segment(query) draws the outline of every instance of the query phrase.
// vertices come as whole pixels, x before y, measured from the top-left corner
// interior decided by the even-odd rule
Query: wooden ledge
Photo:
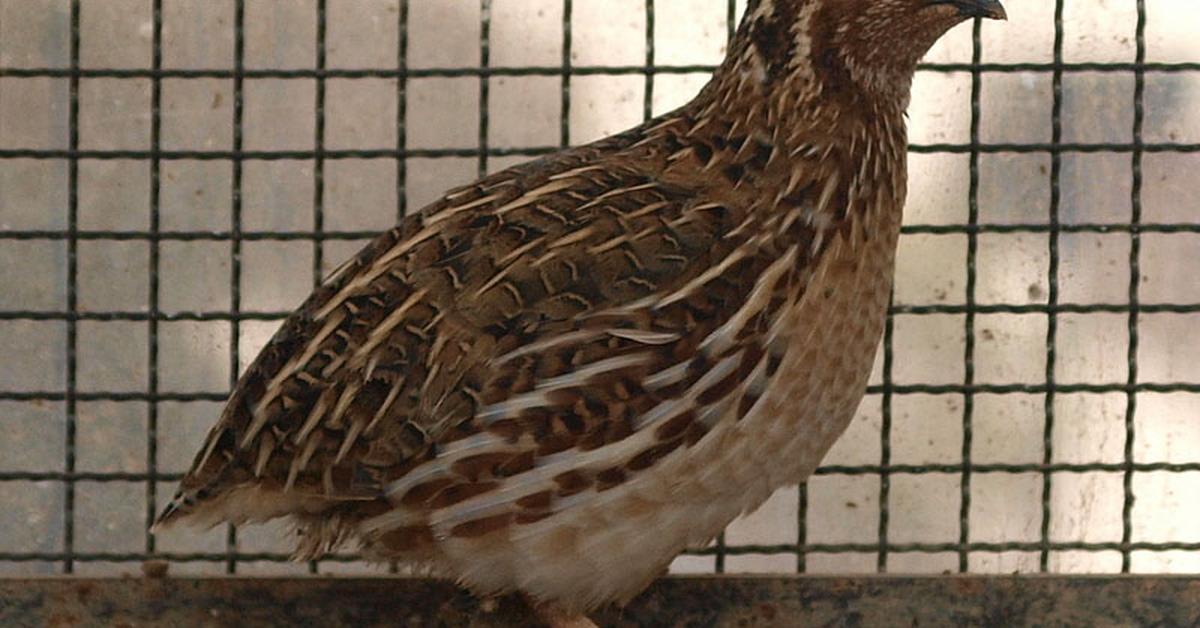
[[[627,607],[605,609],[592,615],[600,626],[922,626],[1200,626],[1200,576],[953,576],[918,577],[718,576],[672,577],[660,580]],[[106,627],[275,626],[426,626],[525,627],[534,623],[523,603],[514,596],[482,603],[447,582],[412,578],[87,578],[59,577],[30,579],[0,579],[0,626]]]

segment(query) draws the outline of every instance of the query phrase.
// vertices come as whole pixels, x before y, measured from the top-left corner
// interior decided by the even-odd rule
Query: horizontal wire
[[[1142,463],[1105,463],[1101,462],[1085,463],[1034,463],[1024,464],[1008,463],[932,464],[846,465],[829,465],[820,467],[815,471],[815,475],[879,475],[884,473],[917,475],[936,473],[958,474],[968,467],[973,473],[1002,473],[1011,474],[1034,473],[1079,473],[1102,472],[1171,472],[1175,473],[1200,472],[1200,461],[1185,463],[1154,462]]]
[[[1032,542],[902,543],[890,543],[885,546],[869,543],[810,544],[804,546],[788,545],[730,545],[725,548],[727,554],[768,554],[791,553],[798,551],[814,553],[875,553],[882,550],[899,553],[985,552],[1038,551],[1045,549],[1053,551],[1195,551],[1200,550],[1200,542],[1089,542],[1053,541],[1048,543]],[[715,548],[703,548],[686,551],[685,554],[702,556],[715,553]]]
[[[973,473],[1024,474],[1056,473],[1069,474],[1104,472],[1164,472],[1177,473],[1200,472],[1200,461],[1183,463],[1166,462],[1116,463],[1095,462],[1085,463],[1030,463],[1026,464],[1008,463],[972,463],[968,466]],[[39,482],[46,481],[69,482],[143,482],[150,480],[169,482],[182,480],[183,474],[174,472],[39,471],[0,471],[0,482]],[[956,474],[962,472],[968,465],[947,463],[941,464],[836,465],[820,466],[813,475],[832,476]]]
[[[816,553],[874,553],[882,550],[898,553],[911,553],[1040,551],[1046,549],[1053,551],[1147,551],[1154,552],[1177,551],[1200,551],[1200,542],[1108,542],[1053,541],[1045,543],[1034,542],[900,543],[890,543],[885,546],[872,543],[827,543],[762,545],[758,544],[727,544],[720,550],[728,555]],[[150,560],[162,560],[172,562],[204,562],[225,563],[231,556],[227,553],[197,552],[74,552],[69,555],[72,560],[80,562],[138,562]],[[0,552],[0,561],[15,562],[48,561],[63,561],[68,555],[61,552]],[[239,562],[294,562],[291,554],[268,552],[237,552],[232,555]],[[349,563],[370,560],[358,553],[325,555],[321,562]],[[685,551],[685,555],[700,556],[715,554],[718,548],[703,548]]]
[[[902,227],[902,234],[954,234],[987,233],[999,234],[1012,233],[1096,233],[1100,234],[1119,233],[1200,233],[1200,222],[1194,223],[1061,223],[1057,225],[1051,225],[1047,223],[1016,223],[1008,224],[984,223],[972,225],[962,224],[926,225],[914,225]]]
[[[933,305],[897,304],[888,313],[895,315],[961,314],[970,313],[993,314],[1056,314],[1127,313],[1134,311],[1141,313],[1162,313],[1185,314],[1200,313],[1200,303],[1140,303],[1136,305],[1111,303],[1059,303],[1054,305],[1040,304]],[[252,321],[276,321],[285,319],[292,312],[283,310],[275,311],[163,311],[152,312],[144,311],[65,311],[21,310],[0,311],[0,320],[63,321],[189,322]]]
[[[1200,393],[1200,382],[1140,382],[1135,384],[1121,383],[1090,384],[1086,383],[1048,385],[1024,383],[1000,384],[894,384],[889,386],[873,385],[867,388],[867,394],[880,394],[886,391],[896,395],[917,394],[1039,394],[1052,390],[1057,393],[1196,393]],[[71,397],[78,401],[156,401],[160,402],[225,401],[229,393],[217,392],[160,392],[156,394],[132,391],[77,391]],[[64,401],[68,395],[63,391],[0,391],[0,401]]]
[[[239,70],[216,68],[187,69],[181,68],[106,68],[0,67],[0,77],[27,78],[89,78],[148,79],[351,79],[392,78],[397,79],[479,77],[562,76],[692,74],[710,74],[717,68],[713,64],[683,64],[679,65],[660,65],[562,66],[536,66],[433,68],[304,68],[292,69],[254,68]],[[929,63],[919,65],[918,71],[945,73],[979,71],[987,73],[1063,72],[1068,73],[1100,72],[1111,73],[1171,73],[1200,71],[1200,62],[1113,63],[1103,62],[1069,63]]]
[[[471,148],[381,149],[265,150],[211,150],[49,149],[15,148],[0,149],[0,159],[146,160],[179,161],[250,160],[263,161],[282,160],[416,158],[467,158],[485,155],[492,157],[521,156],[541,156],[560,151],[561,146],[547,146]],[[942,143],[909,145],[909,153],[930,154],[1073,153],[1191,153],[1200,152],[1200,143],[1155,142],[1137,143],[1034,143]]]
[[[42,239],[57,240],[72,237],[83,240],[211,241],[283,241],[370,240],[380,235],[382,231],[332,231],[324,230],[320,232],[306,231],[240,231],[236,232],[219,230],[211,231],[161,231],[157,232],[141,231],[83,230],[72,232],[61,230],[0,230],[0,240],[35,240]]]
[[[83,149],[79,150],[10,148],[0,150],[0,159],[132,160],[157,160],[232,161],[314,160],[406,158],[467,158],[480,156],[481,152],[478,148],[449,148],[427,149],[343,149],[297,150],[125,150]],[[484,152],[493,157],[519,156],[540,156],[561,150],[555,146],[491,148]]]
[[[889,391],[895,394],[1039,394],[1052,390],[1058,393],[1140,393],[1144,392],[1161,393],[1183,392],[1200,393],[1200,382],[1182,382],[1162,383],[1140,382],[1135,384],[1122,383],[1104,384],[1028,384],[1024,383],[1002,384],[949,384],[945,385],[923,384],[891,385]],[[879,394],[885,391],[882,386],[868,386],[867,394]]]
[[[286,311],[262,312],[239,310],[238,312],[218,311],[188,311],[178,312],[160,311],[156,313],[131,311],[115,311],[93,312],[84,311],[68,312],[38,311],[0,311],[0,320],[67,321],[121,321],[144,322],[152,321],[181,322],[262,321],[276,321],[285,319],[291,312]]]
[[[99,401],[122,402],[128,401],[149,402],[193,402],[202,401],[225,402],[230,394],[226,392],[177,392],[162,391],[157,393],[113,391],[76,391],[69,396],[76,401],[91,402]],[[65,401],[68,396],[66,392],[52,391],[0,391],[0,401],[39,401],[52,402]]]
[[[196,241],[280,241],[370,240],[380,235],[381,231],[242,231],[234,232],[222,230],[200,231],[171,231],[81,230],[40,229],[32,230],[0,229],[0,240],[93,240]],[[948,235],[978,233],[1004,234],[1023,233],[1091,233],[1100,234],[1145,233],[1169,234],[1174,233],[1200,233],[1200,222],[1194,223],[1085,223],[1050,225],[1045,223],[919,224],[902,226],[902,234]]]

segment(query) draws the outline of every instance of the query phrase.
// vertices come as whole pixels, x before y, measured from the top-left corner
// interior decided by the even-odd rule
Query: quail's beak
[[[1003,20],[1007,19],[1006,11],[998,0],[930,0],[930,5],[947,4],[956,7],[962,16],[972,18],[976,17]]]

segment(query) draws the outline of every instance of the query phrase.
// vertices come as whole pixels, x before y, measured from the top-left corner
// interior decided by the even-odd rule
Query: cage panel
[[[0,574],[117,573],[148,557],[165,557],[179,574],[379,574],[348,550],[313,564],[290,564],[283,526],[148,536],[148,519],[169,497],[236,377],[319,278],[406,212],[418,210],[447,189],[562,146],[594,140],[685,102],[704,83],[745,3],[682,0],[546,1],[134,0],[110,3],[61,1],[0,3],[0,263],[0,354],[19,357],[0,364],[0,484],[0,527],[16,530],[0,548]],[[1060,0],[1042,3],[1012,2],[1010,28],[960,27],[932,50],[916,80],[910,120],[910,187],[893,311],[867,394],[854,421],[807,487],[782,491],[713,545],[675,560],[674,572],[1154,572],[1196,570],[1197,415],[1200,294],[1188,269],[1195,267],[1200,71],[1188,23],[1197,9],[1186,0]]]

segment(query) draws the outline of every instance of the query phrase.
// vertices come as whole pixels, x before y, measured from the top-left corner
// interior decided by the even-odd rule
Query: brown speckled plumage
[[[382,235],[330,277],[285,323],[244,375],[159,526],[182,520],[211,524],[292,516],[300,528],[299,556],[315,556],[349,539],[374,556],[425,565],[482,593],[516,589],[559,611],[576,612],[635,594],[686,546],[711,540],[733,517],[758,505],[777,487],[804,480],[846,425],[861,397],[884,319],[905,190],[903,111],[916,61],[943,32],[969,15],[1003,15],[993,0],[752,0],[725,62],[694,102],[619,135],[500,172],[449,194]]]

